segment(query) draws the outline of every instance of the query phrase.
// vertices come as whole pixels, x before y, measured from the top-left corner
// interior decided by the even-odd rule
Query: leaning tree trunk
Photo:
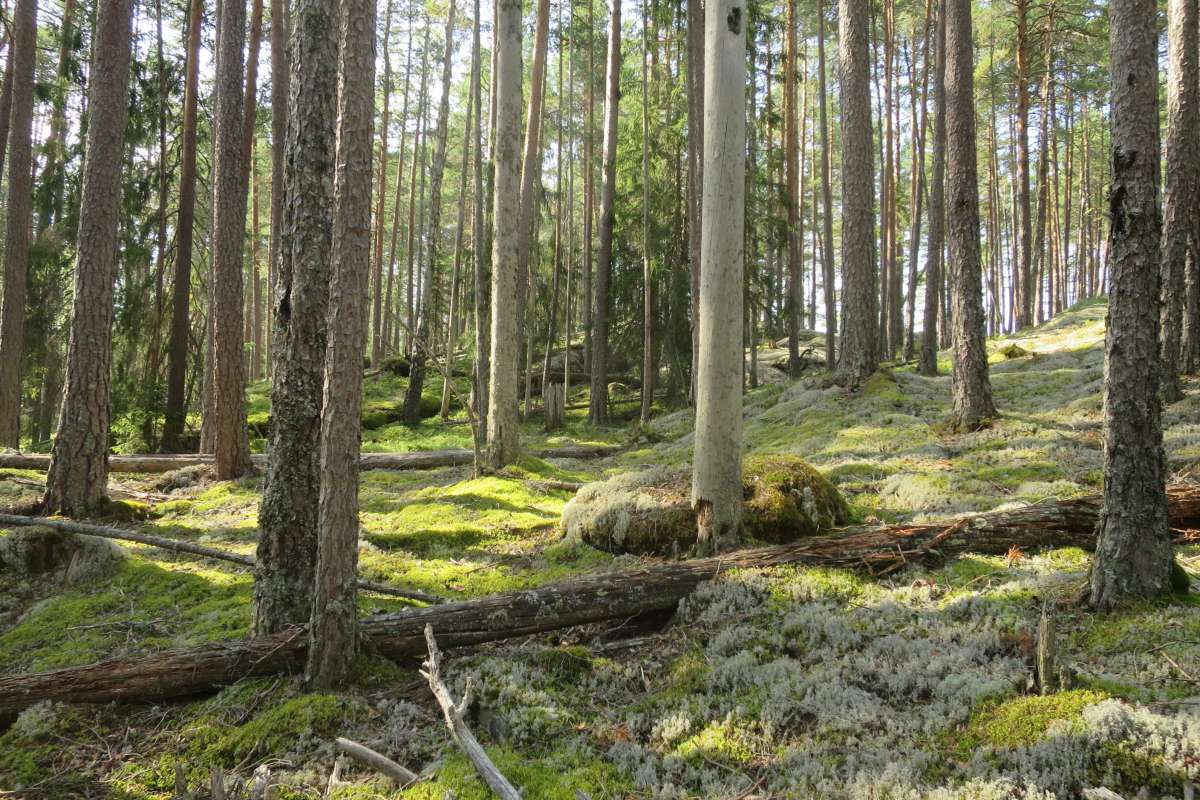
[[[250,468],[245,404],[243,306],[243,257],[247,203],[245,174],[248,154],[244,134],[244,100],[243,77],[246,8],[242,2],[223,2],[219,37],[214,138],[213,183],[215,187],[213,215],[213,235],[214,325],[213,352],[214,364],[213,387],[216,414],[214,432],[215,471],[218,479],[229,479],[243,476]]]
[[[933,170],[929,206],[929,234],[926,258],[926,275],[921,356],[919,366],[920,375],[937,376],[939,308],[941,302],[945,220],[944,195],[945,188],[946,131],[946,0],[935,0],[937,11],[933,89],[935,112],[933,153]],[[940,325],[946,326],[944,309]]]
[[[33,97],[38,5],[37,0],[17,0],[11,23],[11,35],[13,85],[8,137],[8,165],[9,173],[6,211],[7,225],[4,254],[4,290],[0,316],[0,447],[18,448],[21,393],[21,369],[24,334],[32,197],[31,173]]]
[[[1112,80],[1112,158],[1109,293],[1105,348],[1104,457],[1104,509],[1098,527],[1097,554],[1091,577],[1091,605],[1106,610],[1131,598],[1155,595],[1168,588],[1172,557],[1164,486],[1166,473],[1158,392],[1161,367],[1159,359],[1160,236],[1157,41],[1157,4],[1152,0],[1112,0],[1110,7],[1110,45]]]
[[[612,272],[616,179],[616,156],[620,90],[621,41],[620,0],[612,0],[609,30],[602,166],[602,176],[598,250],[596,263],[589,420],[594,425],[606,424],[608,417],[608,373],[610,286]]]
[[[947,122],[947,166],[949,266],[952,282],[953,403],[952,426],[959,431],[974,431],[996,414],[988,374],[982,291],[982,267],[979,238],[979,213],[972,47],[971,0],[944,0],[946,16],[945,39],[946,50],[945,99]]]
[[[870,14],[867,0],[839,0],[839,49],[841,66],[843,211],[842,218],[843,302],[843,339],[840,366],[849,380],[856,383],[863,381],[874,372],[877,364],[878,304],[874,258],[874,188],[872,130],[870,99],[870,61],[867,30]]]
[[[735,301],[743,285],[743,252],[746,116],[746,10],[740,0],[709,0],[705,32],[705,126],[700,311],[698,323],[699,351],[696,382],[696,427],[692,498],[698,526],[697,550],[706,553],[730,548],[740,540],[742,508],[742,349],[743,303]]]
[[[430,199],[428,247],[425,261],[419,324],[415,333],[418,341],[411,354],[409,381],[403,409],[403,419],[412,424],[420,420],[420,405],[426,371],[427,349],[432,347],[432,334],[436,329],[435,320],[439,313],[439,306],[437,269],[441,240],[441,194],[447,148],[449,105],[454,47],[455,2],[451,0],[448,11],[441,91],[433,157],[430,173]]]
[[[490,370],[487,411],[487,461],[494,470],[515,461],[519,451],[517,401],[519,342],[517,327],[517,285],[519,277],[521,122],[522,68],[521,64],[522,4],[519,0],[498,0],[495,42],[496,68],[493,104],[495,111],[495,140],[493,149],[494,179],[494,229],[491,288],[492,304]]]
[[[337,151],[335,169],[328,340],[322,410],[318,545],[306,675],[315,688],[331,688],[345,679],[357,653],[357,592],[359,458],[362,386],[362,355],[366,344],[368,291],[371,267],[371,203],[376,0],[341,0],[339,13],[340,41]],[[454,14],[451,2],[450,30]]]
[[[48,474],[43,509],[53,514],[82,515],[105,498],[108,478],[107,459],[109,447],[113,292],[117,271],[118,227],[121,205],[121,172],[128,99],[132,0],[100,0],[97,10],[92,74],[106,78],[92,82],[88,98],[88,123],[78,227],[71,332],[67,354],[65,391]]]
[[[1053,547],[1094,548],[1099,501],[1094,496],[982,514],[943,523],[852,528],[783,545],[575,578],[540,588],[373,617],[359,623],[360,635],[372,651],[402,662],[424,654],[423,628],[430,623],[444,647],[468,647],[563,628],[670,611],[701,583],[740,568],[761,568],[789,564],[860,570],[878,577],[912,564],[939,560],[968,552],[995,555]],[[98,703],[152,701],[198,694],[248,677],[294,671],[304,664],[307,639],[305,628],[296,627],[270,636],[177,649],[135,659],[117,659],[41,673],[0,675],[0,714],[15,712],[44,700]],[[1172,497],[1171,520],[1178,528],[1195,529],[1200,523],[1200,501],[1193,487],[1185,487],[1179,498]]]
[[[1178,376],[1183,369],[1181,350],[1184,304],[1186,294],[1185,273],[1190,238],[1200,235],[1200,111],[1200,70],[1197,66],[1199,39],[1197,28],[1198,5],[1196,0],[1171,0],[1168,14],[1169,62],[1167,86],[1168,117],[1164,198],[1164,219],[1162,239],[1162,304],[1161,308],[1162,394],[1165,401],[1174,402],[1183,397]]]
[[[335,109],[337,85],[337,41],[330,33],[337,28],[336,0],[299,0],[295,6],[290,46],[291,78],[286,142],[281,153],[285,164],[285,195],[277,275],[277,308],[274,317],[274,361],[268,462],[259,517],[262,532],[258,545],[254,589],[254,631],[261,636],[309,619],[317,546],[320,437],[323,371],[326,348],[326,317],[329,297],[333,167],[335,159]]]

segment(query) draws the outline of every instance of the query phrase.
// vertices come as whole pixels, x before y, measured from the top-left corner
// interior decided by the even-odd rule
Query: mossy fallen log
[[[389,470],[416,470],[473,464],[473,452],[468,449],[449,449],[445,450],[401,453],[363,453],[360,457],[360,468],[364,470],[378,469]],[[214,456],[201,454],[155,454],[151,455],[110,455],[109,460],[110,473],[165,473],[192,466],[214,464]],[[570,444],[531,449],[530,453],[541,458],[573,458],[580,459],[604,457],[617,452],[620,448],[612,446]],[[0,454],[0,468],[42,470],[49,469],[50,454],[7,452]],[[260,469],[266,466],[266,455],[256,454],[251,456],[252,463]]]
[[[424,627],[429,623],[445,648],[460,648],[580,625],[671,610],[699,584],[731,570],[793,564],[862,570],[874,575],[887,574],[908,564],[970,552],[1003,556],[1014,548],[1027,553],[1043,548],[1069,546],[1092,549],[1101,502],[1098,497],[1085,497],[963,517],[947,523],[850,528],[789,544],[744,550],[714,557],[648,565],[637,569],[589,575],[538,588],[366,618],[359,625],[366,649],[396,660],[411,660],[425,654]],[[299,626],[272,636],[172,650],[137,658],[113,660],[41,673],[0,675],[0,714],[14,712],[43,700],[70,702],[146,702],[200,694],[250,676],[284,673],[304,668],[308,631]],[[1200,486],[1178,485],[1169,488],[1171,519],[1180,536],[1194,542],[1200,519]]]

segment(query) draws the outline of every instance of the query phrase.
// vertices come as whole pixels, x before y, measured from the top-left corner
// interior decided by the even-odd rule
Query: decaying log
[[[431,625],[426,624],[424,631],[429,657],[424,661],[422,672],[442,710],[448,727],[454,739],[492,791],[503,800],[521,800],[521,795],[495,765],[464,721],[463,713],[471,704],[472,683],[469,677],[462,696],[456,703],[440,675],[441,658]]]
[[[419,776],[391,759],[361,744],[339,736],[335,742],[339,751],[368,766],[392,780],[399,786],[404,787],[419,780]]]
[[[425,654],[424,626],[434,625],[444,647],[457,648],[598,622],[671,610],[700,583],[730,570],[792,564],[863,570],[874,575],[887,574],[908,564],[968,552],[996,555],[1067,546],[1093,549],[1100,500],[1088,497],[964,517],[950,523],[849,528],[789,544],[743,550],[708,558],[647,565],[636,569],[587,575],[539,588],[365,618],[359,632],[366,648],[395,660],[408,660]],[[118,659],[43,673],[0,675],[0,713],[16,711],[44,699],[72,702],[148,701],[191,695],[221,687],[248,676],[303,670],[307,640],[305,628],[298,627],[267,637],[172,650],[140,658]],[[1177,485],[1170,488],[1172,523],[1192,542],[1200,519],[1200,486]]]
[[[417,470],[451,466],[471,465],[474,453],[468,449],[450,449],[446,450],[402,453],[363,453],[360,457],[360,468],[364,470],[378,469],[389,470]],[[190,466],[214,464],[213,456],[200,454],[176,455],[109,455],[109,470],[114,473],[164,473]],[[620,448],[611,446],[570,444],[530,449],[533,455],[543,458],[567,458],[582,459],[604,457],[618,452]],[[48,469],[50,458],[48,454],[8,452],[0,454],[0,468],[42,470]],[[253,465],[260,469],[266,467],[266,455],[254,454],[251,459]]]
[[[31,517],[0,513],[0,526],[43,527],[67,533],[143,544],[163,549],[236,564],[252,568],[256,562],[252,557],[185,541],[106,526],[45,517]],[[373,581],[358,579],[357,584],[359,589],[380,594],[432,603],[442,603],[444,598],[417,590],[405,589]]]

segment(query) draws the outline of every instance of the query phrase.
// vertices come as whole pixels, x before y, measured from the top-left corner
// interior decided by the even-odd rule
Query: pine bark
[[[377,367],[381,364],[385,347],[383,339],[384,287],[383,265],[385,224],[385,205],[387,190],[390,114],[391,110],[392,72],[390,49],[391,32],[394,9],[394,0],[387,0],[386,18],[382,40],[383,72],[382,80],[383,106],[379,134],[378,176],[373,241],[374,253],[372,269],[371,294],[372,299],[370,364]]]
[[[655,380],[655,368],[653,350],[653,296],[650,230],[650,180],[649,153],[651,145],[649,130],[649,101],[650,87],[649,44],[650,0],[643,0],[642,27],[642,129],[643,148],[641,168],[642,180],[642,348],[642,378],[640,420],[644,424],[650,420]],[[569,349],[564,353],[564,367],[569,360],[570,354]],[[560,127],[559,150],[561,161],[561,117],[560,113]],[[560,99],[561,95],[561,65],[560,61]]]
[[[358,651],[356,588],[359,520],[358,515],[359,462],[362,385],[362,355],[366,345],[368,296],[371,267],[371,202],[375,61],[376,0],[341,0],[339,8],[339,38],[337,126],[328,336],[321,417],[319,521],[316,568],[306,673],[312,687],[328,689],[346,679]]]
[[[1168,525],[1159,389],[1160,372],[1159,324],[1161,217],[1159,205],[1159,135],[1157,51],[1157,3],[1152,0],[1112,0],[1110,7],[1110,40],[1112,109],[1109,300],[1105,346],[1104,457],[1104,507],[1098,527],[1098,546],[1090,580],[1090,604],[1097,609],[1110,609],[1133,598],[1155,595],[1167,590],[1174,552]]]
[[[491,290],[492,308],[487,428],[487,461],[494,470],[515,461],[519,451],[517,402],[519,343],[517,327],[517,285],[519,278],[521,156],[522,6],[520,0],[498,0],[495,42],[495,138],[493,157],[495,175],[493,207],[495,235],[493,241]]]
[[[73,308],[62,407],[52,453],[43,508],[51,514],[83,515],[105,499],[108,478],[107,459],[109,444],[113,307],[113,290],[117,272],[117,243],[121,203],[121,171],[128,102],[132,0],[100,0],[97,9],[92,75],[105,75],[105,80],[92,81],[88,99],[88,123],[77,238]]]
[[[702,254],[702,195],[704,160],[705,40],[705,11],[704,0],[687,0],[688,104],[688,172],[689,184],[688,245],[691,286],[692,353],[690,394],[694,403],[699,352],[698,321]]]
[[[275,304],[277,283],[276,272],[279,263],[285,202],[285,169],[284,156],[287,132],[288,110],[288,97],[290,93],[290,72],[287,56],[289,33],[289,0],[270,0],[271,106],[271,141],[272,145],[271,176],[270,238],[268,248],[268,269],[267,310],[264,328],[267,342],[265,355],[268,373],[273,377],[273,337]]]
[[[243,79],[246,10],[242,2],[228,0],[223,4],[218,42],[218,55],[214,142],[213,274],[214,288],[213,388],[216,414],[214,432],[215,472],[218,479],[225,480],[243,476],[250,468],[244,392],[243,261],[247,199],[245,178],[247,157],[244,129],[244,94]]]
[[[878,304],[874,247],[875,226],[874,211],[875,198],[870,90],[870,62],[867,27],[870,16],[868,0],[839,0],[841,86],[842,100],[842,172],[843,338],[840,369],[853,384],[863,381],[875,371],[877,364]]]
[[[819,117],[821,151],[820,160],[820,172],[822,203],[822,254],[823,288],[825,315],[825,356],[827,367],[832,368],[837,362],[837,317],[835,267],[833,240],[833,206],[831,180],[831,155],[827,107],[827,90],[825,44],[825,13],[823,0],[816,0],[816,10],[818,22],[818,71]]]
[[[705,22],[705,127],[703,176],[700,311],[698,323],[699,355],[696,380],[696,426],[692,497],[698,528],[697,550],[703,554],[732,548],[741,538],[742,494],[741,484],[743,347],[739,333],[743,328],[743,303],[731,302],[743,285],[746,113],[746,10],[739,0],[710,0]]]
[[[473,67],[471,77],[471,100],[475,113],[475,124],[470,134],[474,141],[475,159],[473,169],[474,202],[472,216],[472,254],[474,309],[474,336],[475,348],[473,392],[475,416],[479,422],[475,435],[484,434],[487,428],[489,355],[488,333],[490,321],[489,287],[484,243],[485,237],[484,155],[482,137],[482,124],[480,0],[474,0],[474,12],[472,41]]]
[[[7,143],[9,175],[6,210],[7,224],[4,255],[4,291],[0,314],[0,447],[18,448],[20,435],[21,369],[24,336],[32,202],[32,124],[38,0],[16,0],[11,24],[13,61],[10,70],[13,76],[12,102]]]
[[[952,426],[959,431],[974,431],[996,414],[988,374],[982,289],[982,265],[979,235],[979,195],[978,191],[972,29],[970,0],[944,0],[946,12],[946,54],[945,97],[947,124],[947,225],[952,306],[951,315],[953,358],[953,397]]]
[[[335,158],[335,124],[338,58],[337,48],[338,8],[335,0],[297,0],[289,49],[291,73],[286,140],[283,151],[285,196],[276,279],[277,308],[274,317],[274,379],[271,394],[272,423],[269,436],[267,467],[259,516],[261,531],[255,572],[253,629],[260,636],[309,619],[317,548],[320,439],[324,358],[326,354],[332,224],[332,194]]]
[[[1161,308],[1162,352],[1162,394],[1165,401],[1174,402],[1183,398],[1179,377],[1183,369],[1181,350],[1184,304],[1187,291],[1185,280],[1189,244],[1200,232],[1200,70],[1197,66],[1200,37],[1197,30],[1198,4],[1195,0],[1170,0],[1168,14],[1169,65],[1167,79],[1167,132],[1165,154],[1162,256],[1162,304]]]
[[[939,315],[943,282],[942,271],[944,247],[945,213],[944,203],[947,124],[946,117],[946,0],[934,0],[937,13],[933,86],[933,97],[935,114],[933,150],[932,156],[933,166],[929,206],[929,232],[926,257],[926,280],[924,304],[922,342],[919,370],[922,375],[934,376],[938,373],[937,362],[939,340],[938,327],[946,324],[944,312]]]
[[[1031,205],[1030,200],[1028,124],[1029,112],[1028,17],[1030,0],[1015,0],[1015,11],[1017,19],[1016,66],[1016,185],[1018,220],[1017,273],[1019,277],[1019,309],[1017,328],[1021,329],[1034,324],[1033,308],[1037,291],[1034,285],[1031,249]]]
[[[612,273],[616,179],[616,157],[620,91],[621,41],[620,0],[612,0],[609,27],[600,211],[598,233],[599,238],[596,263],[591,382],[589,409],[589,421],[596,426],[608,422],[608,375],[610,288]]]

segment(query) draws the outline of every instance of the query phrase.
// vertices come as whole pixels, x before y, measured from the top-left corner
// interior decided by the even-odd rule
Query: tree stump
[[[564,426],[565,412],[565,392],[563,383],[549,383],[546,389],[544,401],[545,431],[561,430]]]

